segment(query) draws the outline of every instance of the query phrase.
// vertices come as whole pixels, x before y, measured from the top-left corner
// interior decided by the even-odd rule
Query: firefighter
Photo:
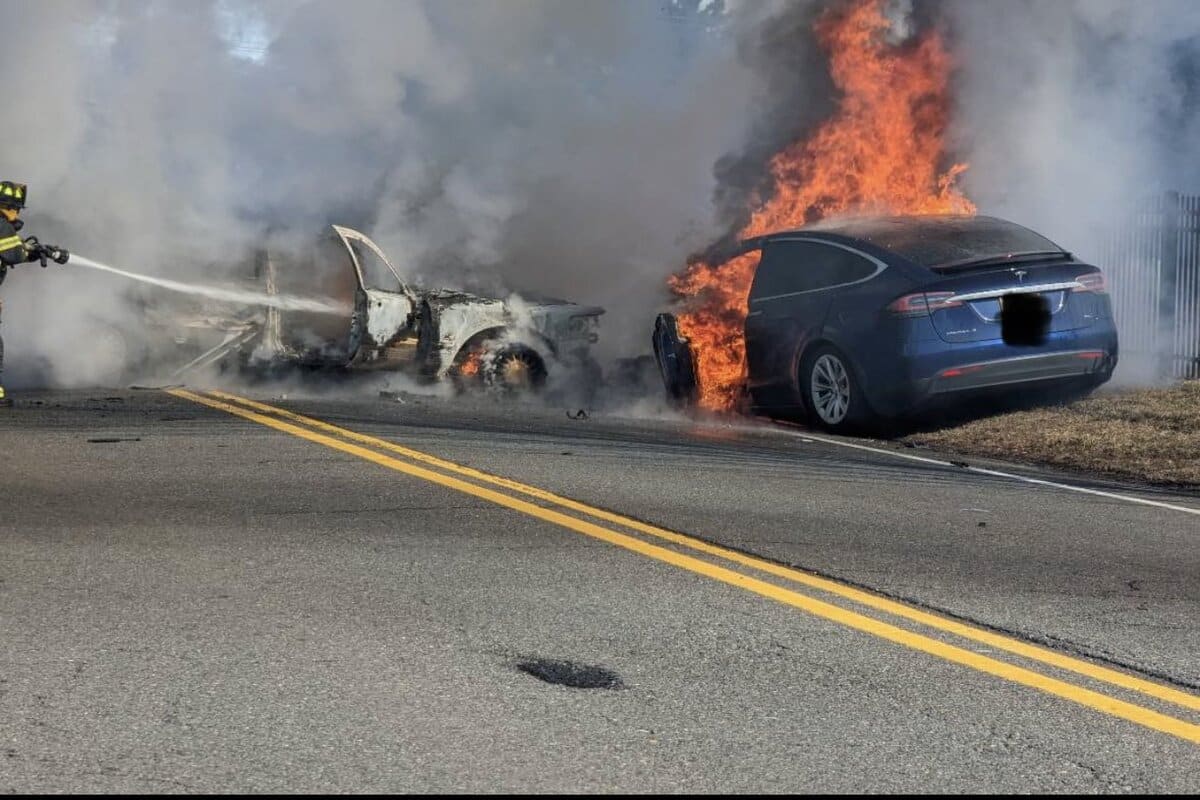
[[[4,280],[9,268],[23,263],[39,261],[45,268],[49,259],[64,265],[70,257],[66,249],[41,244],[35,237],[21,238],[18,234],[24,223],[18,217],[25,205],[26,185],[9,181],[0,181],[0,285]],[[2,378],[4,347],[0,337],[0,406],[11,406],[11,400],[3,387]]]

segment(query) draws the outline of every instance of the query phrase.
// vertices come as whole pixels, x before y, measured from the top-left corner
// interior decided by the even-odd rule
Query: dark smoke
[[[718,183],[714,198],[717,215],[733,232],[741,228],[748,222],[752,205],[771,194],[767,165],[770,158],[791,143],[804,137],[831,114],[835,106],[834,88],[829,74],[827,57],[816,44],[812,26],[827,5],[817,2],[800,2],[786,6],[779,12],[741,21],[737,39],[737,50],[740,61],[757,76],[754,119],[747,142],[738,151],[724,154],[713,168]]]

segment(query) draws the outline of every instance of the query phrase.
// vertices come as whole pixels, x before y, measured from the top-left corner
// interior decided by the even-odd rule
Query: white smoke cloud
[[[1038,230],[1078,255],[1105,268],[1105,239],[1114,227],[1125,223],[1144,201],[1166,190],[1200,192],[1200,5],[1194,0],[1012,0],[1002,3],[945,3],[942,7],[952,21],[954,50],[959,60],[957,129],[960,147],[971,166],[961,182],[981,211],[1007,217]],[[1117,379],[1139,381],[1151,378],[1170,341],[1151,342],[1131,320],[1147,316],[1119,293],[1115,295],[1123,352]],[[1119,280],[1154,282],[1154,264],[1147,262],[1137,274],[1124,273]],[[1139,292],[1152,303],[1153,290]]]
[[[1196,145],[1200,122],[1196,81],[1200,79],[1200,6],[1190,0],[1149,0],[1137,3],[1114,0],[1025,0],[1003,3],[948,3],[944,7],[954,21],[954,42],[960,65],[958,128],[972,166],[963,180],[972,197],[985,206],[1020,218],[1082,252],[1098,226],[1122,218],[1139,198],[1167,188],[1194,189],[1200,168]]]
[[[315,235],[331,221],[373,232],[403,268],[435,284],[464,282],[545,293],[609,307],[605,342],[612,351],[645,350],[651,312],[665,297],[662,278],[714,233],[712,163],[738,145],[751,118],[752,77],[728,46],[722,3],[699,11],[697,2],[516,3],[465,4],[412,0],[217,0],[182,3],[157,0],[0,0],[0,16],[14,35],[5,99],[22,110],[0,149],[0,175],[31,184],[27,232],[122,268],[188,279],[219,277],[268,230],[284,226]],[[4,285],[9,378],[70,384],[102,381],[111,364],[88,350],[92,318],[127,318],[131,313],[119,300],[126,287],[67,266],[56,271],[21,268]]]

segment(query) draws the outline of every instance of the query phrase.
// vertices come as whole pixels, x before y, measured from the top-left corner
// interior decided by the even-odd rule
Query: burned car
[[[415,378],[430,381],[452,378],[462,385],[476,383],[512,389],[539,389],[554,370],[595,369],[589,350],[598,339],[598,322],[605,309],[562,301],[487,298],[449,289],[424,290],[409,286],[381,248],[362,233],[343,226],[332,226],[332,234],[303,259],[268,254],[263,276],[268,292],[312,290],[311,281],[319,281],[324,295],[344,300],[348,315],[268,308],[259,339],[238,343],[249,368],[275,363],[337,369],[402,371]]]
[[[1109,380],[1118,360],[1118,341],[1104,274],[1032,230],[991,216],[927,216],[849,219],[743,241],[742,252],[762,251],[750,290],[744,330],[749,393],[754,410],[784,417],[801,411],[820,427],[839,432],[919,410],[935,401],[983,393],[1013,393],[1046,386],[1085,392]],[[697,382],[692,353],[669,313],[657,319],[652,344],[669,395],[684,404],[696,394]]]
[[[233,282],[205,290],[231,299],[216,299],[139,285],[126,298],[131,310],[119,325],[110,320],[95,320],[93,339],[123,364],[123,380],[157,377],[182,378],[198,370],[234,371],[246,378],[267,378],[295,370],[344,372],[397,371],[419,382],[451,381],[461,389],[492,386],[506,391],[539,390],[551,376],[578,371],[594,382],[599,369],[591,355],[604,309],[562,301],[525,299],[514,295],[504,301],[449,289],[422,290],[409,285],[380,248],[361,232],[335,225],[316,244],[263,247],[250,261],[232,266]]]

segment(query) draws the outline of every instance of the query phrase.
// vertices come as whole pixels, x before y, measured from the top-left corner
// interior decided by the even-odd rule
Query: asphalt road
[[[563,410],[487,400],[384,399],[371,392],[302,397],[239,392],[262,406],[212,394],[100,390],[26,394],[0,416],[6,482],[0,510],[0,792],[507,792],[900,792],[1195,792],[1200,790],[1200,531],[1200,499],[1014,468],[1007,471],[1110,493],[1092,494],[908,458],[931,454],[883,445],[878,453],[780,426],[598,416],[571,420]]]

